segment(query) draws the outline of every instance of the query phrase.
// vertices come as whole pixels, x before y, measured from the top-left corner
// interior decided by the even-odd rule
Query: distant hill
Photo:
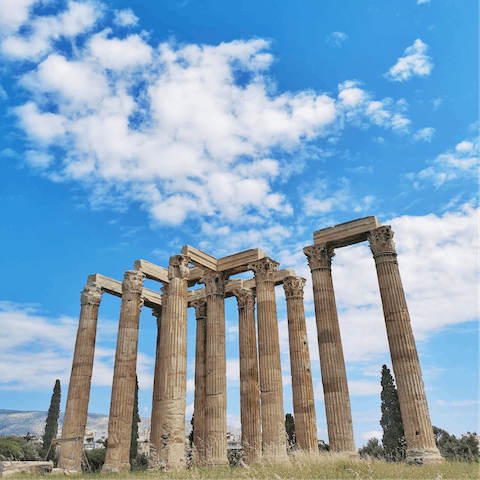
[[[21,411],[0,409],[0,436],[17,435],[25,435],[29,432],[33,435],[43,435],[47,413],[46,411]],[[87,432],[96,432],[95,438],[106,437],[108,430],[108,415],[103,414],[89,413],[87,421]],[[145,429],[150,429],[150,417],[141,417],[141,421],[139,425],[139,434],[142,435]],[[240,429],[233,427],[227,427],[227,431],[236,434],[240,434]],[[191,428],[190,419],[185,424],[185,432],[187,436]],[[60,413],[59,426],[63,425],[64,413]]]

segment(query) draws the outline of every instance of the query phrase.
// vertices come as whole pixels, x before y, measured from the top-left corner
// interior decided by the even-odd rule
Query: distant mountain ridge
[[[25,435],[29,432],[33,435],[41,436],[44,432],[47,413],[46,411],[21,411],[0,409],[0,436],[17,435]],[[96,432],[95,438],[107,436],[108,428],[108,415],[93,413],[88,413],[86,432]],[[139,424],[139,434],[142,435],[145,429],[150,429],[150,417],[141,417],[141,421]],[[240,429],[233,427],[227,427],[227,431],[234,434],[240,434]],[[190,419],[185,424],[185,432],[187,436],[191,429]],[[63,425],[64,413],[60,413],[59,422],[59,429]]]

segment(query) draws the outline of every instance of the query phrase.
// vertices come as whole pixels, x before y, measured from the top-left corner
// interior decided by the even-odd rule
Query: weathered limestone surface
[[[239,314],[239,343],[240,377],[240,394],[243,458],[244,463],[248,465],[261,462],[262,453],[261,420],[259,384],[256,339],[255,316],[255,295],[251,289],[241,288],[233,291],[237,299]]]
[[[130,469],[129,457],[131,429],[134,403],[139,322],[140,311],[143,304],[142,294],[144,274],[138,271],[126,271],[122,287],[122,299],[117,340],[108,431],[108,442],[105,461],[102,471],[106,472],[126,470]]]
[[[194,423],[193,427],[194,431],[195,463],[201,465],[205,464],[205,416],[206,380],[205,376],[206,336],[207,303],[205,299],[200,299],[189,305],[195,308],[197,325],[196,332],[195,380],[194,407]]]
[[[161,460],[168,468],[186,468],[184,437],[186,398],[187,335],[187,286],[189,270],[189,258],[184,255],[176,255],[170,258],[169,267],[169,283],[166,289],[168,299],[166,311],[162,316],[162,331],[160,343],[160,362],[158,407],[161,411],[161,433],[163,445],[155,444]]]
[[[312,378],[303,300],[304,287],[306,280],[301,277],[292,276],[284,278],[284,287],[286,299],[289,338],[291,373],[292,381],[293,404],[295,423],[295,433],[297,444],[304,452],[318,453],[316,419]]]
[[[353,426],[346,373],[331,273],[331,258],[334,254],[333,249],[323,245],[314,245],[304,248],[312,274],[314,298],[320,361],[329,441],[331,451],[345,453],[351,455],[358,456],[354,443]]]
[[[158,445],[161,449],[162,444],[161,439],[162,411],[159,401],[160,393],[161,371],[160,358],[161,330],[162,314],[166,313],[167,300],[167,296],[164,292],[163,299],[163,306],[152,310],[152,315],[156,317],[157,329],[156,352],[154,374],[154,379],[152,401],[151,426],[150,437],[150,442],[155,445],[155,450],[150,452],[154,462],[159,462],[157,447]]]
[[[313,235],[314,240],[314,244],[326,245],[328,247],[337,248],[361,242],[367,240],[368,235],[371,230],[380,226],[381,225],[375,216],[369,216],[316,231]]]
[[[228,276],[223,273],[211,272],[206,273],[199,281],[205,284],[207,303],[206,334],[205,375],[205,463],[211,466],[228,465],[226,437],[227,433],[226,408],[226,357],[224,300],[225,286]]]
[[[270,462],[284,462],[288,461],[286,450],[286,436],[284,420],[283,397],[282,377],[275,295],[274,287],[275,273],[279,264],[268,257],[249,265],[249,269],[253,270],[255,275],[257,302],[258,334],[259,364],[261,400],[263,459]]]
[[[443,460],[435,444],[418,356],[411,326],[410,319],[399,271],[392,230],[390,226],[382,226],[371,231],[368,239],[375,260],[392,362],[399,398],[407,445],[407,461],[411,463],[431,463]]]
[[[5,478],[15,474],[23,473],[30,474],[41,474],[43,475],[52,473],[53,467],[53,461],[2,461],[0,464],[0,477]]]
[[[98,311],[101,299],[102,292],[101,288],[89,280],[81,294],[81,308],[71,373],[62,434],[63,439],[80,437],[79,441],[66,442],[61,444],[58,467],[66,469],[81,471],[81,463],[84,433],[86,424],[94,358]]]

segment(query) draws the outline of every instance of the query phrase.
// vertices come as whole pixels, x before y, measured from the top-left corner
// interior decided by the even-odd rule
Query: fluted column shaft
[[[205,463],[205,389],[206,385],[205,370],[206,336],[207,301],[204,299],[193,302],[190,306],[195,307],[197,325],[196,332],[195,378],[194,409],[194,422],[193,426],[194,432],[194,442],[196,458],[196,463],[201,465]]]
[[[291,369],[294,417],[295,421],[295,434],[298,447],[306,452],[318,453],[316,419],[312,378],[303,299],[304,287],[306,280],[301,277],[290,276],[285,278],[283,284],[286,297]]]
[[[163,288],[162,303],[162,307],[152,309],[152,315],[156,317],[157,329],[156,350],[154,374],[154,379],[152,401],[151,423],[150,438],[150,443],[155,445],[155,452],[153,452],[151,448],[150,455],[154,457],[154,461],[158,461],[159,457],[159,450],[162,446],[161,437],[162,411],[159,401],[160,393],[160,374],[161,370],[160,359],[161,328],[162,316],[166,311],[166,306],[167,296]]]
[[[332,249],[324,245],[314,245],[303,249],[311,269],[320,360],[330,451],[358,455],[355,448],[351,410],[345,366],[331,272],[331,258],[334,254]]]
[[[140,312],[143,304],[142,293],[144,274],[138,271],[126,271],[122,285],[122,298],[116,349],[108,432],[108,440],[105,461],[102,471],[107,472],[114,470],[130,470],[129,460],[131,429],[133,415],[136,375],[137,351]]]
[[[209,466],[228,465],[227,451],[226,390],[226,360],[224,300],[225,284],[229,277],[221,273],[211,272],[205,274],[199,281],[205,285],[207,304],[206,333],[205,376],[205,461]]]
[[[257,353],[255,318],[255,295],[251,289],[241,288],[233,292],[237,300],[239,312],[239,350],[240,372],[240,390],[241,424],[243,455],[242,459],[245,464],[249,465],[261,462],[262,452],[261,425],[261,418],[259,384]]]
[[[283,403],[283,390],[277,317],[274,284],[275,274],[279,264],[268,257],[252,264],[248,268],[254,271],[256,284],[258,336],[260,386],[261,396],[263,459],[272,462],[287,460],[285,425]]]
[[[88,282],[81,294],[81,307],[70,380],[62,432],[62,438],[68,438],[81,437],[75,442],[66,442],[61,444],[58,466],[64,469],[81,471],[81,463],[83,447],[83,438],[87,421],[88,407],[94,358],[94,354],[98,313],[102,293],[101,288],[94,284]]]
[[[186,464],[185,453],[185,423],[186,389],[187,347],[187,297],[189,264],[189,258],[184,255],[175,255],[170,258],[168,273],[169,283],[166,288],[167,298],[167,308],[162,317],[162,329],[160,343],[160,367],[159,380],[158,407],[161,412],[161,422],[160,429],[162,445],[156,447],[161,461],[169,468],[185,468]]]
[[[391,226],[382,226],[370,232],[369,239],[370,245],[375,261],[389,344],[391,357],[398,393],[407,446],[407,460],[411,463],[440,461],[441,457],[435,443],[419,361],[404,292],[400,276]]]

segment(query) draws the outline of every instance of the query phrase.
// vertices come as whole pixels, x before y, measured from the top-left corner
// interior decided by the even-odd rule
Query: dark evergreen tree
[[[55,449],[52,445],[52,441],[56,438],[58,430],[58,421],[60,413],[61,389],[60,380],[57,379],[54,387],[50,405],[47,415],[45,430],[43,437],[43,454],[45,459],[55,461]]]
[[[294,418],[291,413],[287,413],[285,419],[285,427],[287,436],[288,444],[290,448],[294,447],[296,445],[295,432],[295,423]]]
[[[193,448],[194,436],[194,414],[192,414],[191,425],[192,426],[191,430],[189,434],[189,442],[190,448]]]
[[[133,466],[133,462],[136,460],[138,453],[138,424],[141,420],[139,415],[138,404],[138,377],[136,377],[135,391],[132,424],[131,434],[130,453],[130,462]]]
[[[400,461],[406,458],[406,444],[403,424],[398,395],[392,375],[386,365],[383,364],[381,382],[382,387],[381,398],[381,410],[382,414],[380,424],[383,430],[383,436],[382,440],[384,455],[387,460],[394,461]]]

